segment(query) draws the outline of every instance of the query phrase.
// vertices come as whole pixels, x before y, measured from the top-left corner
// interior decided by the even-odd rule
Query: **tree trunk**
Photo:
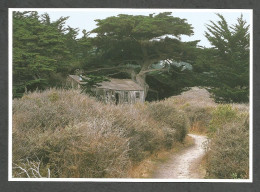
[[[145,71],[148,70],[149,67],[152,63],[148,60],[144,62],[140,71],[138,74],[133,73],[131,74],[132,80],[133,80],[139,85],[143,88],[144,88],[144,98],[146,98],[149,88],[149,86],[146,82],[146,75]]]
[[[149,88],[149,86],[146,82],[146,74],[140,74],[140,73],[136,75],[136,80],[135,80],[137,83],[138,84],[143,88],[144,88],[144,98],[146,98]]]

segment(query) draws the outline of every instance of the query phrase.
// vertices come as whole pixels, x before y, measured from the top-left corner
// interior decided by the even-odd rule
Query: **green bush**
[[[234,120],[239,119],[238,111],[231,107],[233,106],[227,104],[225,105],[218,105],[216,109],[212,111],[212,118],[209,125],[209,133],[213,134],[218,130],[222,128],[223,126],[231,121],[236,121]]]

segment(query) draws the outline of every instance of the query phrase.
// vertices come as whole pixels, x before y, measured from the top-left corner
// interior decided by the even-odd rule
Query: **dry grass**
[[[137,165],[145,159],[161,150],[168,148],[182,140],[186,133],[187,125],[185,115],[173,106],[167,109],[171,116],[160,115],[159,113],[154,114],[152,108],[156,106],[160,105],[163,113],[167,113],[162,109],[167,105],[163,102],[159,103],[130,105],[106,105],[79,93],[77,90],[68,90],[70,91],[50,89],[43,92],[38,92],[30,93],[19,99],[13,100],[13,162],[18,168],[13,169],[13,177],[27,177],[26,172],[20,168],[30,170],[30,167],[24,167],[29,158],[31,163],[41,162],[39,170],[42,175],[47,175],[49,169],[52,177],[81,177],[90,178],[129,177],[128,173],[132,167]],[[33,173],[28,175],[34,177]]]

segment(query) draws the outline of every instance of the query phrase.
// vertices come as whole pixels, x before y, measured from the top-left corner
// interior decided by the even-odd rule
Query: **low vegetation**
[[[249,178],[249,109],[248,104],[216,104],[210,97],[210,95],[205,89],[193,88],[179,96],[176,96],[168,99],[175,103],[175,107],[184,111],[189,119],[191,125],[189,131],[200,134],[206,134],[209,138],[209,142],[206,149],[207,153],[204,159],[205,168],[207,172],[206,178],[223,179],[244,179]]]
[[[25,95],[20,99],[13,99],[13,177],[75,177],[94,178],[129,177],[129,173],[134,166],[138,165],[142,160],[161,150],[170,148],[177,142],[182,142],[186,134],[188,126],[187,118],[183,112],[175,108],[174,105],[168,105],[166,101],[162,102],[130,105],[107,105],[100,103],[76,90],[59,90],[54,89],[41,92],[36,92]]]
[[[210,123],[209,130],[209,134],[212,138],[210,143],[209,148],[207,159],[207,169],[209,178],[236,179],[240,178],[243,179],[249,178],[249,117],[248,112],[240,112],[230,106],[232,105],[219,105],[213,112],[213,117]]]
[[[249,110],[247,104],[216,104],[205,89],[193,88],[181,95],[169,98],[163,101],[131,105],[112,105],[101,103],[75,90],[60,90],[54,89],[26,94],[20,99],[13,99],[13,177],[53,177],[62,178],[66,177],[99,178],[115,178],[140,177],[144,173],[152,171],[145,164],[162,152],[178,147],[183,141],[188,132],[208,135],[209,139],[206,156],[202,159],[207,173],[206,178],[233,179],[240,178],[244,179],[249,177]],[[143,171],[138,172],[141,166]]]

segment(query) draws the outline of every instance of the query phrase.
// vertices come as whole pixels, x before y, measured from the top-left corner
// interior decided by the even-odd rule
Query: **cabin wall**
[[[129,95],[128,100],[129,98],[129,103],[134,104],[132,103],[144,102],[144,91],[129,91]]]
[[[66,84],[71,87],[75,89],[80,89],[81,88],[79,83],[69,77],[68,76]]]
[[[144,91],[130,91],[118,90],[100,89],[97,88],[96,91],[95,90],[98,99],[105,102],[106,103],[114,103],[115,105],[117,98],[116,98],[117,96],[115,95],[118,95],[118,104],[125,104],[123,103],[133,104],[139,102],[143,103],[144,101]],[[138,97],[138,98],[136,97],[137,95]]]
[[[117,104],[115,103],[122,104],[132,104],[140,102],[142,103],[145,101],[144,96],[144,91],[140,90],[136,91],[118,90],[116,90],[100,88],[96,87],[98,88],[92,88],[91,90],[95,93],[98,100],[103,101],[106,103],[110,103]],[[80,89],[81,85],[73,79],[69,77],[67,80],[67,81],[71,87],[76,89]],[[118,99],[117,97],[118,95]]]

